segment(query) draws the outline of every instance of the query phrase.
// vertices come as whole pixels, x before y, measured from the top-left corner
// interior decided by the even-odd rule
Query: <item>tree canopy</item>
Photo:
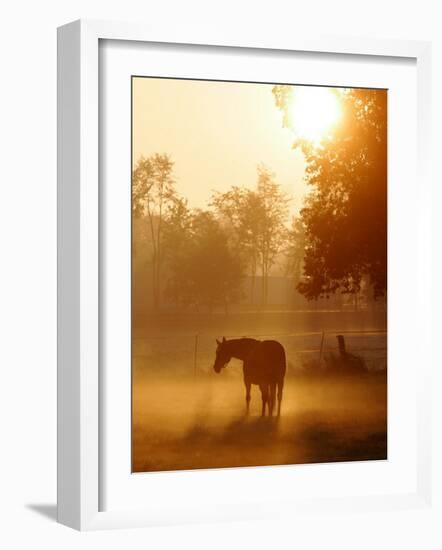
[[[312,188],[300,213],[305,239],[304,275],[296,288],[309,299],[327,296],[333,293],[359,293],[364,276],[370,281],[375,297],[385,295],[387,286],[387,94],[385,90],[347,89],[338,92],[342,103],[342,119],[322,140],[318,146],[298,138],[292,146],[301,148],[306,158],[306,179]],[[288,110],[294,88],[287,86],[275,86],[273,90],[277,107],[284,113],[284,123],[288,124]]]
[[[262,164],[257,167],[257,183],[255,189],[241,188],[234,186],[226,192],[213,194],[212,205],[220,216],[228,221],[237,256],[249,267],[252,283],[251,294],[253,302],[255,279],[258,272],[261,277],[261,297],[263,305],[267,305],[268,293],[268,280],[270,271],[283,247],[287,233],[285,225],[288,214],[288,207],[289,199],[281,189],[272,172]]]
[[[170,210],[165,227],[165,245],[166,255],[169,271],[166,289],[166,293],[176,304],[187,306],[206,307],[211,311],[215,306],[222,305],[227,309],[229,304],[237,302],[241,295],[242,265],[228,245],[226,233],[212,212],[197,210],[190,211],[185,200],[178,200]]]
[[[152,287],[154,308],[159,309],[161,297],[161,269],[163,261],[163,227],[165,211],[174,199],[176,195],[173,173],[173,163],[167,154],[155,154],[148,158],[142,157],[138,160],[132,175],[132,206],[135,217],[145,219],[148,225],[150,237],[149,241],[151,250],[150,258],[152,270]]]

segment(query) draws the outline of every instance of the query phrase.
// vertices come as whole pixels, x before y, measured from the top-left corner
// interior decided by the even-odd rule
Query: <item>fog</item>
[[[133,472],[166,470],[331,462],[387,458],[387,398],[386,333],[380,328],[385,320],[385,314],[364,312],[350,313],[325,312],[303,313],[257,313],[253,323],[250,314],[234,315],[191,316],[179,322],[177,315],[163,315],[137,320],[133,352],[133,439],[132,444]],[[264,340],[264,328],[284,345],[288,357],[281,416],[261,417],[261,398],[258,386],[253,386],[250,413],[245,416],[245,393],[241,362],[233,359],[219,375],[212,371],[216,345],[215,338],[236,332],[238,336],[245,335],[243,322]],[[363,372],[331,371],[330,358],[339,359],[336,335],[338,324],[344,333],[348,352],[362,359],[365,366]],[[320,360],[321,331],[312,331],[315,323],[327,326]],[[195,351],[195,334],[199,345]],[[155,335],[142,338],[148,332]]]
[[[291,376],[286,380],[281,417],[260,417],[261,400],[258,388],[253,387],[250,416],[245,415],[244,388],[240,377],[224,373],[220,375],[212,374],[178,381],[171,379],[153,380],[136,373],[133,406],[134,417],[133,432],[133,472],[147,471],[328,462],[387,458],[386,413],[386,391],[385,376],[373,375],[366,379],[331,379],[324,381]]]

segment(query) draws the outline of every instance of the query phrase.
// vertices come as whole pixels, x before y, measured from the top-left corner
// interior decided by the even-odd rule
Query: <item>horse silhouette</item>
[[[262,416],[265,416],[267,404],[269,417],[273,415],[277,389],[278,405],[277,414],[280,415],[286,365],[286,357],[284,348],[280,343],[274,340],[267,340],[261,341],[250,338],[244,338],[227,340],[223,337],[222,341],[216,340],[217,346],[214,367],[215,372],[220,373],[233,357],[243,361],[243,372],[246,391],[246,411],[248,415],[251,396],[252,383],[260,387],[262,399]]]

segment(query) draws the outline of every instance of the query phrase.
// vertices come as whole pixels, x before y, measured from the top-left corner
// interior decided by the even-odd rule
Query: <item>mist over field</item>
[[[385,315],[380,312],[369,314],[365,312],[269,312],[185,317],[163,315],[139,319],[134,337],[133,366],[133,472],[344,461],[387,458],[387,400]],[[219,375],[213,369],[217,339],[223,335],[246,335],[245,328],[253,328],[252,334],[268,334],[282,342],[287,352],[287,371],[280,417],[261,417],[261,398],[258,386],[253,387],[249,417],[245,413],[245,393],[241,362],[233,359]],[[362,331],[345,333],[348,350],[365,359],[366,372],[327,372],[327,361],[330,356],[339,357],[334,326],[342,331]],[[323,359],[319,362],[322,334],[318,330],[319,325],[325,328]],[[142,337],[149,331],[153,336]],[[198,345],[195,356],[196,334]]]

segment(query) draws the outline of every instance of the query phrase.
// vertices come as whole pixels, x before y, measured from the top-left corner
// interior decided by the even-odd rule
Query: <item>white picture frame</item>
[[[145,526],[190,521],[263,517],[269,514],[260,501],[253,502],[243,512],[233,506],[230,513],[199,503],[193,503],[186,513],[175,510],[118,507],[103,512],[100,502],[101,465],[100,458],[100,331],[100,263],[99,122],[99,40],[210,46],[339,55],[408,58],[415,61],[417,74],[417,155],[419,186],[417,223],[418,301],[421,323],[415,338],[424,358],[415,388],[417,401],[416,488],[411,492],[334,498],[318,496],[300,501],[284,501],[283,506],[273,506],[273,514],[315,513],[319,511],[387,509],[398,507],[427,506],[431,499],[430,374],[431,362],[428,345],[431,302],[430,224],[431,184],[428,171],[430,104],[430,43],[336,37],[331,38],[282,37],[269,45],[263,37],[244,40],[223,31],[219,37],[199,35],[187,36],[186,29],[169,36],[148,27],[117,22],[75,21],[58,29],[58,449],[58,522],[80,530]],[[273,475],[268,468],[267,477]]]

